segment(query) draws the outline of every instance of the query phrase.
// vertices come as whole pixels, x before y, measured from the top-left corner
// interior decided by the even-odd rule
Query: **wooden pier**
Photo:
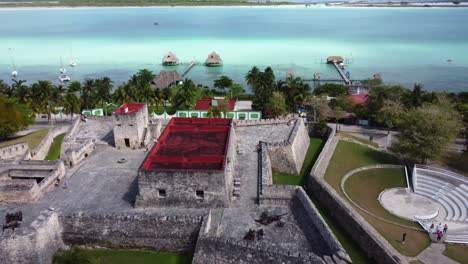
[[[182,74],[181,75],[182,79],[187,73],[188,75],[188,73],[197,63],[196,61],[192,61],[184,70]]]
[[[333,64],[336,69],[345,83],[346,84],[348,85],[352,83],[351,82],[349,79],[343,71],[339,66],[337,62],[333,62]]]

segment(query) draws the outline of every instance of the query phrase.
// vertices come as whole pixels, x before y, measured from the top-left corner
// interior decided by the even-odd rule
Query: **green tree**
[[[30,109],[25,105],[19,104],[13,99],[8,99],[1,95],[0,96],[0,109],[2,109],[0,112],[0,138],[5,138],[10,135],[24,128],[33,123],[32,113]]]
[[[376,116],[376,120],[380,123],[385,125],[386,126],[388,130],[388,134],[390,134],[390,129],[398,125],[403,115],[404,111],[402,104],[398,101],[389,100],[385,100],[382,107],[378,112]]]
[[[254,98],[253,103],[255,109],[265,110],[266,104],[268,104],[273,93],[276,89],[275,76],[273,70],[269,67],[266,68],[264,72],[259,71],[255,66],[246,74],[245,78],[247,82],[252,88],[254,94]]]
[[[2,81],[4,80],[0,80],[0,94],[2,94],[6,97],[9,98],[13,97],[14,93],[14,85],[10,86],[7,84]]]
[[[102,77],[104,78],[98,79],[96,80],[94,85],[95,87],[96,92],[95,97],[96,101],[99,102],[101,107],[105,107],[105,103],[110,101],[111,97],[111,92],[113,87],[113,83],[111,79],[107,77]]]
[[[291,76],[286,79],[286,82],[278,81],[276,87],[277,90],[282,92],[286,99],[286,103],[290,111],[296,111],[296,107],[302,107],[307,99],[311,94],[310,90],[311,90],[309,85],[305,83],[302,79],[298,77],[293,77]]]
[[[15,88],[14,92],[14,96],[18,101],[21,104],[31,106],[32,100],[32,93],[31,88],[24,84],[27,81],[23,80],[14,80],[14,84]]]
[[[63,102],[64,112],[66,114],[70,115],[71,117],[71,119],[73,119],[73,115],[77,113],[80,113],[81,102],[79,97],[73,92],[70,92],[70,91],[65,94]]]
[[[419,161],[422,163],[426,163],[428,159],[432,159],[440,155],[445,147],[455,139],[461,128],[461,116],[450,105],[442,103],[436,104],[425,104],[418,108],[411,110],[404,115],[400,124],[400,129],[399,140],[392,146],[394,150],[402,155]]]
[[[81,88],[81,94],[80,92],[81,97],[81,101],[82,105],[81,106],[81,110],[86,109],[91,109],[95,107],[95,80],[93,79],[86,79],[83,84]]]
[[[214,80],[214,87],[224,90],[224,89],[229,88],[233,85],[233,83],[232,79],[227,76],[224,76],[224,75],[219,78],[220,79]]]
[[[310,99],[308,103],[308,111],[309,115],[313,118],[313,122],[316,123],[326,120],[329,110],[329,108],[326,96],[315,96],[311,98]]]
[[[236,83],[234,83],[231,87],[230,91],[231,95],[230,93],[231,98],[235,98],[239,96],[240,95],[245,93],[245,89],[240,84]]]
[[[53,88],[52,84],[48,81],[40,80],[32,85],[31,89],[32,91],[32,110],[36,113],[42,113],[42,114],[46,113],[48,117],[48,121],[50,121],[51,115],[51,103],[50,105],[51,98],[53,94]]]
[[[316,95],[320,95],[325,94],[331,97],[335,97],[340,95],[344,95],[347,94],[348,90],[347,86],[339,84],[329,83],[325,83],[327,84],[320,85],[315,88],[313,92]]]
[[[177,109],[192,109],[195,105],[197,99],[198,90],[194,83],[190,79],[186,79],[179,89],[176,95],[173,97],[172,102],[173,107]]]
[[[267,116],[272,117],[277,117],[286,114],[287,112],[286,100],[284,96],[281,92],[273,92],[271,97],[269,101],[265,106],[265,112]]]

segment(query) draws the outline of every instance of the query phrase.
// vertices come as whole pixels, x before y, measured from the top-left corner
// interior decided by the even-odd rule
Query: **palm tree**
[[[75,113],[79,113],[81,104],[80,99],[74,92],[67,92],[65,96],[63,101],[64,111],[65,114],[69,114],[71,117],[72,120]]]
[[[68,87],[68,91],[73,92],[80,92],[80,96],[81,94],[81,89],[82,91],[81,83],[77,81],[73,81],[69,83]]]
[[[7,84],[2,81],[4,80],[0,80],[0,93],[4,95],[5,97],[10,98],[13,96],[14,92],[14,85],[10,86]]]
[[[253,66],[251,70],[246,74],[245,79],[248,85],[252,86],[253,87],[257,85],[258,77],[260,73],[260,70],[255,66]]]
[[[172,100],[173,95],[172,92],[171,88],[167,87],[162,90],[162,97],[165,109],[167,110],[167,102],[171,100]]]
[[[173,105],[177,107],[179,109],[191,109],[195,104],[196,98],[197,88],[194,83],[190,79],[186,79],[177,93],[174,97],[173,100]]]
[[[95,97],[96,101],[99,102],[101,107],[105,107],[103,102],[107,102],[110,101],[111,95],[111,91],[113,87],[113,84],[111,79],[107,77],[105,77],[101,79],[97,79],[94,84],[96,88],[96,92]]]
[[[18,102],[22,104],[30,106],[32,101],[32,93],[30,88],[29,86],[23,84],[27,81],[23,80],[13,80],[14,84],[13,85],[11,85],[15,87],[14,92],[14,97],[17,98]]]
[[[86,79],[82,86],[81,93],[82,110],[85,109],[90,109],[94,107],[94,96],[95,80],[91,79]]]
[[[53,91],[53,87],[50,81],[41,80],[33,84],[31,89],[32,91],[32,108],[35,113],[47,113],[48,119],[49,122],[51,117],[50,100]]]

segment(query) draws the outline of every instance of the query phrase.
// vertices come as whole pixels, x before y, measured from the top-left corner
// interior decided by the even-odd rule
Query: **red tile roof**
[[[232,119],[212,118],[172,118],[155,145],[145,159],[140,167],[140,171],[223,171],[229,142],[229,137]]]
[[[196,110],[209,110],[212,106],[212,100],[217,100],[219,105],[224,99],[205,98],[201,98],[203,99],[198,100],[195,107]],[[234,99],[229,99],[229,109],[230,111],[234,110],[236,100]]]
[[[114,113],[121,114],[129,114],[138,112],[145,104],[143,103],[125,103],[114,112]]]

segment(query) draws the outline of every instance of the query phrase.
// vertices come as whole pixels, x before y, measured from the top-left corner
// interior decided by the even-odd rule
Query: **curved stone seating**
[[[447,213],[446,220],[450,220],[456,217],[458,218],[461,214],[457,206],[445,196],[441,195],[437,195],[437,189],[433,187],[420,184],[419,188],[415,192],[418,194],[420,194],[435,200],[440,203]]]
[[[413,172],[413,184],[415,193],[434,199],[440,203],[447,213],[445,220],[449,221],[468,222],[468,178],[446,170],[427,166],[415,165]]]

